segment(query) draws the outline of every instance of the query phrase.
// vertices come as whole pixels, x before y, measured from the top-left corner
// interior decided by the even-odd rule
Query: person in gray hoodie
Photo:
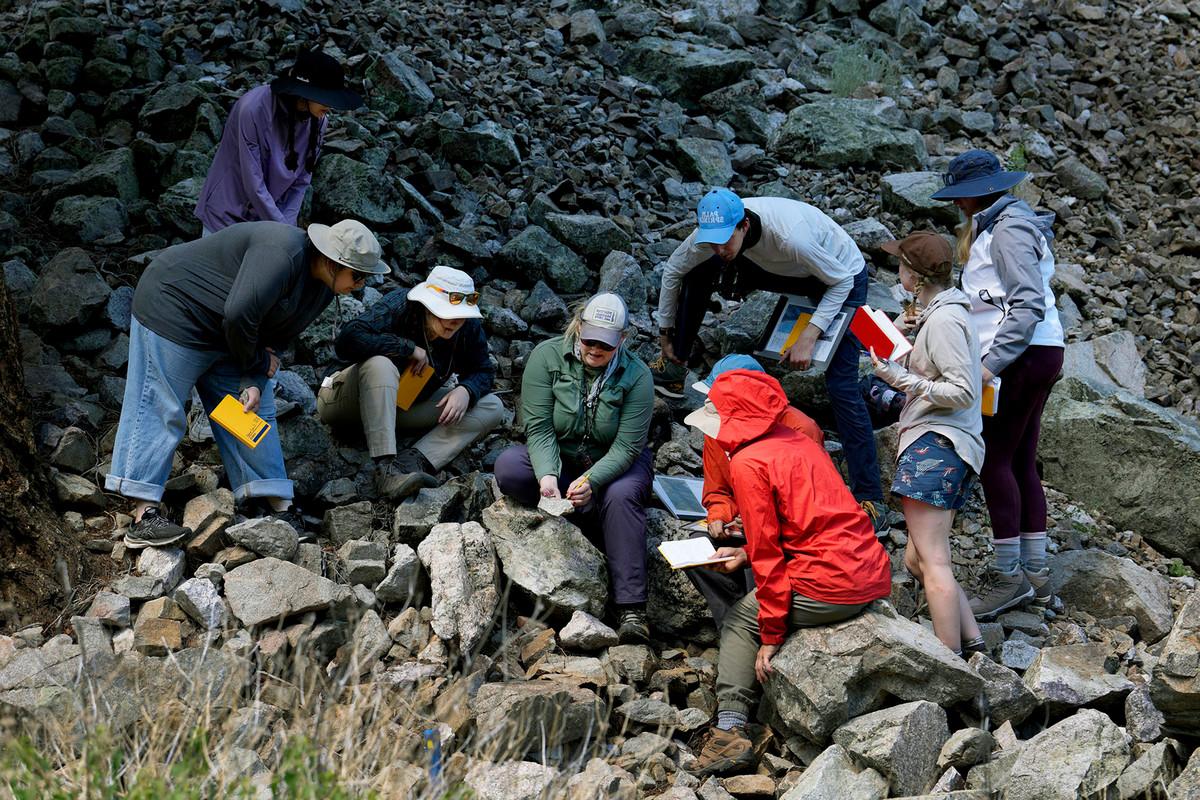
[[[870,352],[877,376],[908,396],[900,415],[897,469],[891,491],[901,497],[908,530],[905,564],[911,574],[923,585],[936,636],[958,655],[986,649],[967,597],[953,575],[949,538],[956,510],[963,506],[984,460],[981,411],[982,371],[979,340],[972,324],[969,298],[952,284],[952,250],[946,239],[931,231],[921,231],[882,247],[899,259],[899,277],[904,288],[913,293],[919,312],[909,329],[916,336],[905,362],[881,358],[872,347]],[[898,321],[908,328],[906,318]]]
[[[931,197],[954,202],[967,219],[958,230],[958,261],[963,264],[962,287],[969,300],[981,348],[983,379],[1001,378],[998,409],[984,420],[983,437],[988,450],[980,475],[993,528],[995,565],[985,590],[970,601],[976,618],[987,619],[1032,600],[1041,605],[1052,601],[1046,558],[1046,501],[1036,464],[1041,415],[1050,392],[1061,372],[1065,342],[1050,282],[1056,263],[1051,249],[1053,214],[1038,214],[1024,202],[1006,192],[1026,178],[1025,172],[1003,171],[996,156],[981,150],[971,150],[953,159],[944,178],[946,185]]]

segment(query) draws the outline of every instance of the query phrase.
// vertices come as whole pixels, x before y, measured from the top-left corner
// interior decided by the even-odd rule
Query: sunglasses
[[[587,347],[601,350],[605,352],[611,352],[615,350],[615,346],[602,341],[591,339],[581,339],[581,344]]]
[[[466,293],[447,290],[431,284],[427,284],[427,288],[440,293],[446,295],[448,302],[452,305],[459,305],[464,303],[470,306],[474,306],[478,303],[480,296],[479,292]]]

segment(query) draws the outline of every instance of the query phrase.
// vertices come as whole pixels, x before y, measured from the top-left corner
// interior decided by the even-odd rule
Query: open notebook
[[[699,537],[690,539],[674,541],[664,541],[658,545],[658,549],[672,569],[680,569],[732,561],[733,557],[714,558],[716,550],[711,540],[706,537]]]

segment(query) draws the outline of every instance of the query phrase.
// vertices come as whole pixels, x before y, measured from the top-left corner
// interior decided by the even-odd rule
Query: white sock
[[[287,510],[291,506],[292,502],[289,498],[269,497],[266,500],[269,504],[272,510],[276,512],[282,512]]]
[[[1046,532],[1020,532],[1020,558],[1024,567],[1031,572],[1039,572],[1047,566],[1046,559],[1046,549],[1047,535]]]

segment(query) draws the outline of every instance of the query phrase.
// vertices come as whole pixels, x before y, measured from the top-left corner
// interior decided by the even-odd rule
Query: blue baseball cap
[[[713,188],[699,202],[697,208],[698,229],[695,242],[699,243],[724,244],[729,241],[737,225],[746,216],[743,201],[731,190],[724,188]]]
[[[764,368],[752,356],[741,354],[730,354],[717,361],[706,378],[693,384],[692,388],[701,393],[707,395],[713,383],[722,373],[734,370],[747,370],[765,372]]]

